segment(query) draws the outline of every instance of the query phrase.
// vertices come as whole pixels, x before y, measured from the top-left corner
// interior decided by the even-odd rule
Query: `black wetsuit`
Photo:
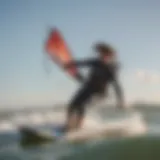
[[[79,67],[83,67],[85,66],[90,67],[91,70],[90,73],[88,80],[85,82],[84,83],[80,89],[72,99],[68,109],[68,114],[71,114],[76,111],[79,116],[83,116],[85,109],[86,104],[91,100],[92,96],[105,93],[105,88],[111,83],[112,83],[115,89],[117,97],[120,100],[122,100],[122,93],[119,83],[118,85],[117,74],[117,64],[110,63],[106,64],[102,61],[98,59],[89,59],[91,60],[79,61],[74,62],[74,66],[75,65]]]

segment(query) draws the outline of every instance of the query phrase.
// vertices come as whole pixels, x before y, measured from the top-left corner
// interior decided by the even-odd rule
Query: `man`
[[[104,98],[108,88],[108,84],[112,84],[114,88],[116,93],[117,103],[118,107],[123,108],[123,95],[122,90],[118,82],[117,75],[118,67],[116,63],[114,61],[116,58],[116,54],[114,50],[110,45],[102,43],[99,43],[94,46],[94,50],[98,53],[98,57],[94,59],[85,60],[81,61],[76,61],[72,63],[67,65],[66,67],[70,67],[73,65],[75,65],[79,67],[83,67],[85,66],[90,67],[91,71],[89,77],[86,81],[83,81],[83,85],[80,89],[72,99],[71,102],[68,107],[68,112],[66,126],[66,130],[68,130],[78,128],[81,126],[84,117],[85,109],[87,104],[93,97],[98,96],[100,97],[98,98]]]

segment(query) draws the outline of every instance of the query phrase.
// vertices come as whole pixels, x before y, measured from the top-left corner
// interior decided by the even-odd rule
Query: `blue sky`
[[[75,92],[78,85],[57,68],[54,64],[50,63],[47,65],[51,71],[48,75],[44,68],[44,52],[43,48],[48,29],[55,26],[61,30],[73,53],[76,58],[92,57],[91,45],[96,41],[103,40],[110,43],[116,47],[119,53],[120,60],[123,65],[122,70],[121,81],[125,90],[127,100],[132,100],[145,99],[153,101],[158,101],[160,94],[160,87],[159,83],[147,81],[143,82],[139,81],[139,72],[148,74],[151,79],[154,72],[159,78],[160,62],[159,64],[160,56],[159,52],[160,50],[160,30],[160,2],[151,0],[137,0],[133,1],[125,0],[114,0],[110,1],[106,0],[80,0],[82,1],[70,0],[65,1],[59,0],[11,0],[0,0],[0,107],[6,106],[49,105],[64,101],[69,100],[70,96]]]

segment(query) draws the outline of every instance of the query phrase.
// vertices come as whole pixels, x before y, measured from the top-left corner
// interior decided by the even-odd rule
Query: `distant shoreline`
[[[45,106],[30,106],[26,107],[28,106],[20,107],[4,107],[0,108],[0,113],[11,112],[30,112],[39,110],[40,111],[44,111],[50,109],[56,110],[65,109],[67,105],[57,104],[59,105]],[[135,103],[131,105],[130,106],[129,104],[130,108],[135,108],[139,109],[144,108],[150,109],[148,108],[156,108],[160,109],[160,104],[144,103]],[[100,108],[112,108],[113,106],[116,107],[113,105],[109,105],[107,104],[106,106],[102,105],[104,106],[100,106]],[[95,106],[94,108],[96,108]]]

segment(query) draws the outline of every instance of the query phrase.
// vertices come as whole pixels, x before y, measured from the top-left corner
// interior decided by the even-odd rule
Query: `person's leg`
[[[66,126],[68,130],[72,129],[79,128],[83,122],[83,120],[85,112],[86,105],[87,103],[90,99],[92,95],[92,91],[91,89],[86,87],[87,88],[82,88],[76,95],[71,102],[68,108],[67,122]]]
[[[74,106],[70,106],[68,110],[67,121],[67,128],[70,129],[75,129],[80,128],[83,122],[84,117],[85,113],[85,106],[80,106],[76,105],[74,108]]]

